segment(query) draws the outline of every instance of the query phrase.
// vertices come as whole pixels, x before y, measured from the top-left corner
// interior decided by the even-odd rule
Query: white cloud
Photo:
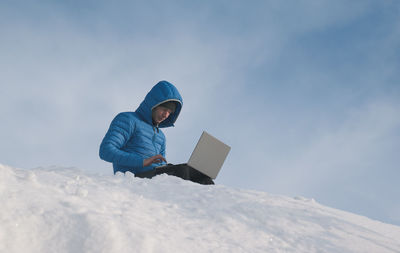
[[[282,193],[308,189],[312,192],[318,191],[319,184],[333,178],[351,168],[355,176],[366,166],[379,165],[384,157],[394,160],[388,166],[399,162],[390,154],[385,155],[398,139],[398,102],[397,73],[398,25],[382,23],[380,27],[397,27],[376,40],[366,35],[363,41],[348,34],[349,51],[340,51],[340,57],[325,47],[325,40],[315,41],[315,35],[322,31],[337,36],[337,29],[357,24],[375,10],[375,4],[371,1],[349,3],[345,1],[305,1],[288,4],[273,2],[252,5],[233,3],[228,6],[208,3],[180,5],[176,4],[144,5],[133,3],[114,4],[109,6],[107,2],[96,2],[96,6],[71,6],[67,3],[40,5],[32,3],[20,7],[2,6],[0,13],[2,36],[0,50],[0,66],[4,73],[0,77],[0,116],[3,120],[0,135],[0,163],[29,168],[53,164],[86,168],[108,172],[111,166],[99,160],[97,153],[98,146],[112,118],[120,111],[135,110],[153,84],[164,78],[177,85],[183,96],[184,108],[175,128],[167,130],[169,159],[174,162],[185,162],[202,130],[207,130],[233,146],[221,175],[220,182]],[[357,54],[352,54],[355,47],[368,56],[363,63]],[[356,184],[353,189],[362,190],[365,185]],[[314,178],[308,177],[307,171],[319,176]],[[382,100],[391,96],[390,103]]]

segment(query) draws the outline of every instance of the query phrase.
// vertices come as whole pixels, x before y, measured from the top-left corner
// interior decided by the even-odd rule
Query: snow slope
[[[193,252],[368,252],[400,252],[400,227],[383,223],[342,211],[323,206],[312,200],[271,195],[267,193],[231,188],[219,185],[213,186],[204,186],[165,175],[159,176],[151,180],[134,178],[132,174],[106,175],[89,175],[77,169],[56,167],[23,170],[0,165],[0,252]]]

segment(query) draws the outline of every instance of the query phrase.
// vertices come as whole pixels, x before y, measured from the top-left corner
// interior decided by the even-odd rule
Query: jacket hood
[[[179,115],[183,104],[183,100],[176,87],[172,84],[166,81],[160,81],[152,88],[143,101],[139,106],[136,111],[140,116],[143,120],[153,126],[152,115],[152,109],[165,102],[170,101],[176,101],[176,107],[175,112],[170,115],[167,119],[160,123],[158,127],[162,128],[169,127],[173,126]]]

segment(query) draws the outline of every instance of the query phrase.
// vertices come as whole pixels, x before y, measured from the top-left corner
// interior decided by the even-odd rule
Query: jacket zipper
[[[153,125],[153,134],[152,143],[154,147],[156,153],[154,154],[158,155],[158,153],[155,141],[156,137],[156,128],[157,130],[157,134],[159,131],[158,127],[154,127]]]

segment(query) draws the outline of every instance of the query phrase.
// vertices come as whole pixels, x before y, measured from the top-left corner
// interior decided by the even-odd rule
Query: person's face
[[[157,107],[153,109],[152,116],[154,123],[158,125],[159,124],[163,121],[169,117],[172,112],[172,110],[168,108],[160,106],[157,106]]]

